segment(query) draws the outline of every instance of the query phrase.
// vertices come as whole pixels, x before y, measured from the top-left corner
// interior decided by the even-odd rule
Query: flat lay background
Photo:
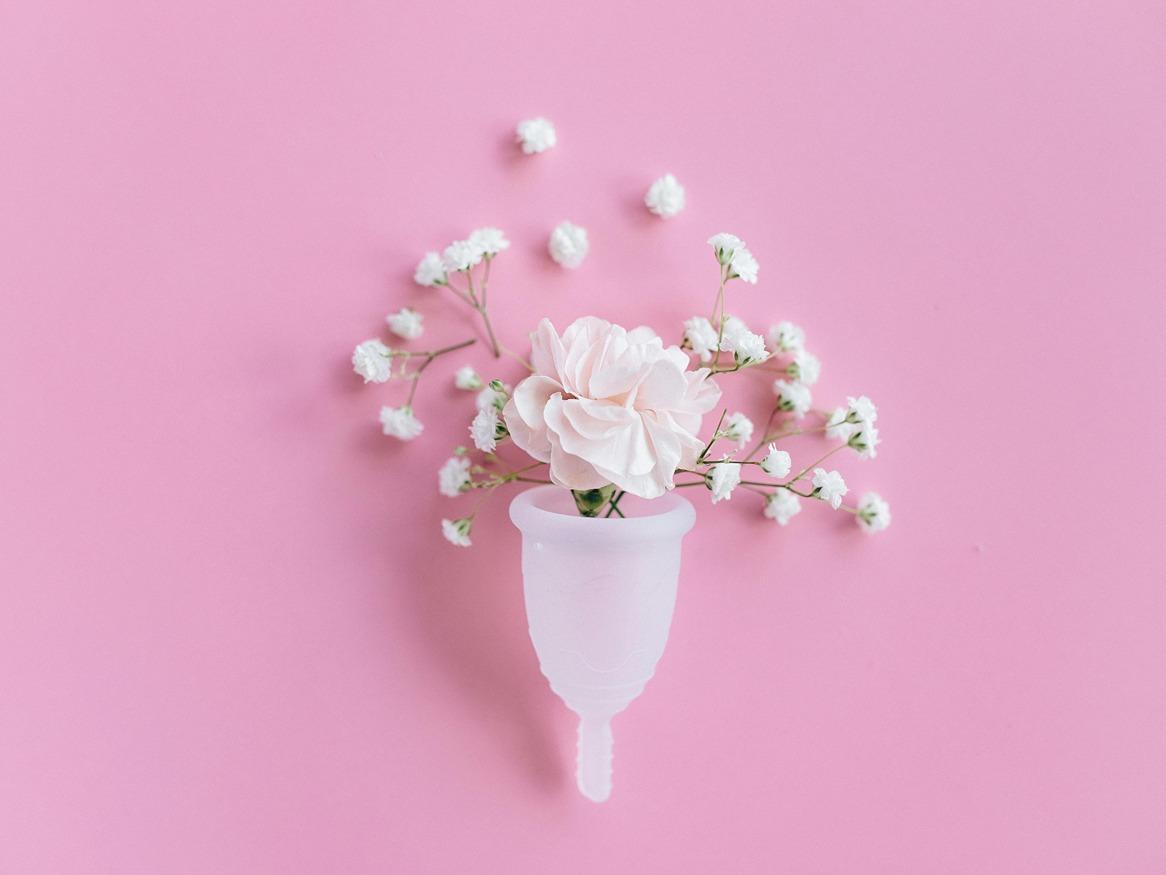
[[[1162,462],[1166,256],[1166,13],[1153,3],[665,3],[75,2],[0,3],[0,872],[11,873],[523,872],[1152,873],[1166,872],[1166,466]],[[716,269],[704,239],[722,229],[744,236],[762,264],[759,285],[733,289],[729,308],[760,328],[783,317],[801,323],[825,364],[818,405],[864,391],[878,402],[885,445],[876,461],[839,460],[855,494],[875,487],[893,503],[894,526],[877,539],[818,504],[779,530],[747,493],[715,508],[690,489],[697,507],[669,649],[645,695],[616,720],[615,795],[598,807],[573,788],[574,722],[540,677],[524,624],[516,537],[499,496],[463,552],[440,540],[437,521],[471,505],[437,496],[434,471],[464,437],[473,402],[449,383],[463,361],[510,381],[520,373],[477,348],[433,365],[418,394],[425,436],[406,446],[379,435],[377,409],[400,400],[400,386],[362,386],[347,362],[355,342],[382,332],[384,314],[407,303],[422,310],[433,345],[473,336],[469,311],[410,282],[419,255],[486,223],[504,228],[515,244],[495,264],[491,306],[505,343],[519,349],[535,319],[595,314],[677,336],[682,319],[711,309]],[[591,229],[592,256],[573,274],[547,260],[545,236],[564,217]],[[688,186],[689,208],[671,223],[645,213],[642,192],[666,170]],[[559,147],[528,159],[511,142],[516,120],[541,113],[558,124]],[[745,380],[739,397],[761,411],[768,388]]]

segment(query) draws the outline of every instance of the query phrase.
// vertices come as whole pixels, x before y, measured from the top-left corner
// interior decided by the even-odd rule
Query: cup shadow
[[[409,561],[408,585],[414,598],[413,616],[432,656],[461,696],[475,709],[479,728],[513,759],[535,787],[549,795],[560,793],[566,783],[569,756],[563,749],[563,732],[555,724],[555,708],[562,708],[538,668],[538,660],[529,639],[523,597],[517,538],[499,532],[488,540],[503,542],[500,549],[490,549],[490,556],[475,555],[488,549],[476,531],[483,544],[465,550],[438,545],[440,560],[423,549],[416,551]],[[503,520],[490,520],[501,528]]]

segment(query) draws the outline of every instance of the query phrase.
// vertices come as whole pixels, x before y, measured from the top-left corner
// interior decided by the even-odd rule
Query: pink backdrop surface
[[[729,7],[644,4],[6,2],[0,14],[0,868],[3,873],[576,872],[1160,873],[1166,870],[1166,466],[1162,461],[1166,256],[1166,18],[1160,5],[1131,3],[781,4],[748,1]],[[516,243],[495,265],[492,305],[505,340],[517,347],[535,317],[594,314],[668,330],[711,304],[715,268],[703,240],[722,229],[745,236],[762,263],[762,282],[736,291],[731,309],[761,326],[782,317],[802,323],[825,364],[821,402],[863,390],[880,404],[885,447],[874,463],[842,462],[855,491],[876,488],[894,504],[895,526],[874,540],[819,505],[779,530],[747,495],[714,509],[698,494],[670,647],[647,693],[616,721],[615,796],[603,807],[584,801],[573,787],[573,720],[540,677],[524,623],[516,536],[499,501],[468,552],[441,542],[436,521],[462,505],[436,496],[433,471],[462,436],[470,402],[447,385],[458,359],[435,364],[418,406],[428,437],[407,447],[380,436],[375,414],[399,389],[359,385],[347,357],[392,308],[412,303],[427,315],[431,340],[458,340],[473,328],[466,311],[410,282],[418,255],[483,223],[502,226]],[[566,217],[592,230],[593,255],[572,275],[546,259],[545,234]],[[688,186],[689,209],[665,224],[639,203],[648,182],[670,170]],[[515,120],[537,113],[558,123],[560,147],[527,160],[509,142]],[[466,357],[494,374],[481,347]]]

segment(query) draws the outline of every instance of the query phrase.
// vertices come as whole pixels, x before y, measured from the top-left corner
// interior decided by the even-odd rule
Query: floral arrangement
[[[623,517],[620,503],[626,494],[651,500],[677,488],[704,488],[714,505],[729,500],[738,489],[760,496],[762,513],[783,527],[801,512],[803,499],[851,513],[864,532],[880,532],[891,523],[889,503],[872,491],[850,505],[844,476],[823,465],[838,452],[849,451],[861,459],[875,458],[880,441],[876,406],[862,394],[828,410],[813,407],[812,392],[822,364],[806,347],[804,330],[786,320],[775,323],[763,337],[727,311],[732,283],[757,284],[760,264],[741,238],[721,232],[708,239],[720,277],[710,316],[693,316],[673,331],[677,342],[669,344],[649,327],[626,328],[592,316],[582,316],[560,331],[546,318],[533,327],[529,359],[501,345],[488,314],[491,266],[511,243],[498,228],[480,228],[421,259],[413,276],[418,285],[451,293],[478,314],[484,340],[496,361],[504,355],[521,365],[525,375],[512,387],[498,378],[487,381],[468,363],[453,376],[457,389],[475,393],[476,411],[467,429],[474,449],[459,445],[437,473],[439,491],[452,499],[471,493],[478,498],[469,512],[441,520],[443,535],[452,544],[468,548],[475,519],[489,497],[508,483],[551,483],[570,490],[582,516]],[[395,345],[371,338],[355,346],[353,368],[368,383],[396,382],[408,387],[402,403],[380,409],[383,434],[405,442],[417,438],[425,429],[414,408],[422,375],[435,360],[476,344],[477,337],[427,351],[400,347],[423,337],[424,315],[406,307],[386,317]],[[720,381],[740,374],[771,380],[774,399],[759,430],[748,414],[721,409],[711,430],[705,429],[721,399]],[[565,220],[554,228],[548,240],[548,255],[565,268],[578,268],[590,247],[586,230]],[[685,190],[669,173],[652,183],[644,199],[646,209],[667,220],[685,208]],[[515,133],[524,153],[534,155],[556,146],[557,136],[552,123],[540,118],[520,122]],[[817,432],[833,445],[808,465],[797,465],[781,445],[787,438]],[[506,462],[499,451],[507,442],[522,454],[521,463]]]

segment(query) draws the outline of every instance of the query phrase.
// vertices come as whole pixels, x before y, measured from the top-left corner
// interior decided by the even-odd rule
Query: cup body
[[[511,518],[523,534],[522,562],[525,600],[530,634],[543,672],[555,693],[580,717],[578,779],[581,792],[594,801],[606,800],[611,788],[611,719],[639,695],[654,672],[666,644],[676,599],[683,535],[690,530],[696,516],[689,502],[672,492],[651,502],[629,502],[629,518],[586,518],[578,515],[568,490],[544,485],[519,494],[511,504]]]

